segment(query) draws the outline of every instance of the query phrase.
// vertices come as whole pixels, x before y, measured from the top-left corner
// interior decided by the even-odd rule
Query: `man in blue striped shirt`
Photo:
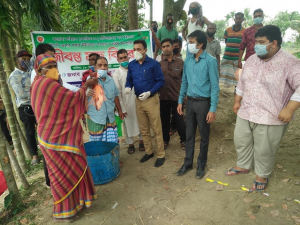
[[[195,137],[197,125],[198,125],[201,138],[200,147],[200,153],[197,160],[198,167],[197,168],[196,177],[201,179],[205,174],[205,168],[207,161],[207,156],[209,143],[210,125],[215,119],[215,114],[219,98],[219,76],[217,60],[206,52],[207,39],[206,35],[203,31],[197,30],[188,35],[189,44],[188,47],[191,55],[187,57],[184,64],[182,82],[178,103],[178,113],[182,115],[183,114],[182,107],[183,99],[187,96],[186,128],[186,155],[183,166],[178,170],[177,175],[179,176],[183,175],[193,167],[193,163],[195,143]]]

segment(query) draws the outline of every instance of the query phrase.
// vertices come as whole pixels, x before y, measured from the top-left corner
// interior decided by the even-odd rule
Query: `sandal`
[[[139,151],[145,151],[144,143],[142,142],[140,143],[139,144]]]
[[[164,142],[164,150],[166,150],[169,144],[168,142]]]
[[[254,179],[255,188],[252,187],[253,192],[254,190],[259,191],[264,191],[266,188],[268,184],[268,178],[267,178],[265,183],[259,182],[258,182],[255,180]],[[259,185],[263,185],[264,187],[262,189],[258,189],[257,186]]]
[[[129,145],[127,152],[129,154],[134,154],[135,153],[135,149],[134,145]]]
[[[231,168],[226,172],[225,173],[226,176],[232,176],[240,174],[245,174],[249,173],[249,170],[241,171],[237,170],[232,167],[233,168]],[[235,173],[232,174],[228,173],[230,172],[232,171]]]
[[[181,149],[184,150],[185,150],[185,142],[180,142],[181,146]]]
[[[33,159],[31,162],[31,166],[34,166],[40,163],[39,159]]]

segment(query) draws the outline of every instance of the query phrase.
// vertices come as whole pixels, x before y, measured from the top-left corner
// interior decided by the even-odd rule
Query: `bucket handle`
[[[116,146],[111,152],[111,153],[114,157],[118,157],[117,156],[115,152],[115,150],[116,150],[118,146]]]

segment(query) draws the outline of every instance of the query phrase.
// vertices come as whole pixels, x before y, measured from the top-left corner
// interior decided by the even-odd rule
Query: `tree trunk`
[[[174,21],[173,26],[176,27],[177,20],[178,21],[179,21],[181,17],[183,8],[186,2],[186,0],[177,0],[175,3],[174,0],[164,0],[163,15],[163,23],[161,24],[165,25],[166,23],[166,18],[168,13],[172,13],[173,15]]]
[[[4,175],[6,180],[7,186],[10,194],[12,194],[12,208],[16,208],[20,203],[23,203],[22,199],[17,186],[13,173],[9,157],[6,149],[5,142],[5,138],[3,134],[1,128],[0,131],[0,164],[3,170]],[[1,62],[0,67],[2,67],[2,63]],[[4,72],[0,72],[1,75]],[[3,76],[4,78],[4,73]]]
[[[139,29],[138,12],[137,0],[128,0],[128,12],[129,26],[129,30],[134,30]]]
[[[164,0],[163,3],[164,4],[163,7],[163,12],[162,25],[164,26],[166,23],[166,18],[168,13],[173,13],[173,8],[174,0]]]
[[[16,124],[16,119],[13,108],[11,96],[9,92],[7,83],[6,82],[6,78],[4,74],[2,59],[0,56],[0,83],[2,94],[3,101],[5,106],[8,119],[10,126],[11,133],[14,146],[15,150],[17,154],[18,161],[20,165],[23,172],[27,171],[28,170],[28,166],[26,162],[24,153],[21,144]],[[2,38],[2,44],[3,42],[3,38]],[[4,50],[3,47],[2,50]]]
[[[53,2],[56,7],[55,17],[57,22],[61,25],[60,11],[60,7],[59,0],[53,0]]]
[[[16,31],[16,32],[18,35],[20,44],[20,48],[24,50],[28,50],[26,49],[25,48],[25,40],[23,31],[22,27],[22,23],[21,16],[23,15],[21,15],[17,13],[16,12],[17,21],[18,19],[17,25],[18,23],[18,27]]]
[[[28,145],[26,138],[25,140],[26,135],[25,131],[25,127],[19,116],[19,113],[15,99],[16,99],[15,93],[10,85],[8,85],[12,100],[16,117],[17,121],[16,121],[20,127],[18,125],[17,128],[19,130],[21,126],[21,129],[19,135],[22,146],[27,159],[31,159],[32,158]],[[10,42],[7,36],[3,36],[3,39],[1,44],[3,57],[4,59],[5,69],[7,74],[7,78],[13,72],[14,66],[13,61],[13,57],[9,48],[10,44]]]
[[[22,185],[25,190],[29,189],[29,184],[24,174],[21,169],[19,164],[8,142],[5,139],[6,149],[7,147],[7,152],[9,156],[11,162],[14,168],[16,174]]]
[[[150,22],[149,27],[151,27],[151,23],[153,20],[153,0],[149,0],[150,8]]]
[[[105,19],[106,21],[105,14],[106,16],[105,0],[99,0],[99,32],[105,32],[105,21],[106,23]]]

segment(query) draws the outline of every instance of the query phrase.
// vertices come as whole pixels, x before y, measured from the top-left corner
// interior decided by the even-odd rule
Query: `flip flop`
[[[144,143],[139,143],[139,151],[145,151],[145,148]]]
[[[185,150],[185,142],[181,142],[181,149],[184,150]]]
[[[259,182],[258,182],[255,180],[254,179],[255,188],[252,188],[253,192],[254,190],[259,191],[264,191],[266,188],[268,184],[268,178],[267,178],[265,183]],[[263,185],[265,187],[262,189],[257,189],[258,184],[259,185]]]
[[[134,154],[135,152],[135,147],[133,146],[129,146],[127,152],[129,154]]]
[[[233,168],[231,168],[226,172],[225,173],[226,176],[232,176],[240,174],[245,174],[249,173],[249,170],[241,171],[237,170],[232,167]],[[236,173],[231,174],[228,172],[232,171]]]
[[[39,159],[33,159],[31,162],[31,166],[34,166],[40,163]]]

